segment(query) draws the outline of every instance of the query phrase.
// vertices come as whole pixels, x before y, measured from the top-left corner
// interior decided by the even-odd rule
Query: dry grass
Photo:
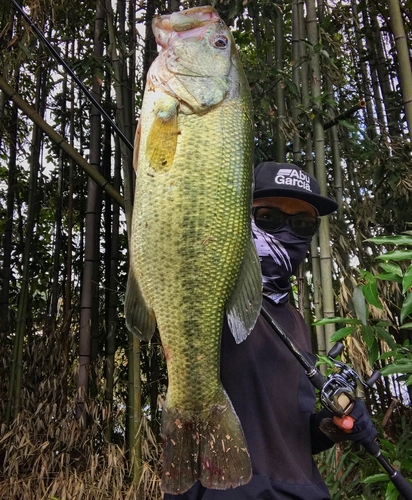
[[[76,385],[76,366],[75,331],[70,339],[72,354],[69,369],[65,371],[60,333],[55,331],[48,334],[33,335],[25,353],[25,373],[23,383],[24,388],[22,396],[23,408],[8,429],[3,422],[0,428],[0,500],[130,500],[134,499],[159,500],[163,497],[160,490],[161,448],[151,430],[147,419],[144,415],[141,428],[143,465],[140,485],[134,485],[130,478],[130,468],[125,437],[126,405],[122,398],[126,383],[117,378],[117,389],[113,411],[114,443],[105,442],[104,432],[107,422],[107,414],[103,397],[104,379],[98,380],[98,397],[86,401],[88,415],[86,425],[75,417]],[[1,397],[0,412],[4,415],[6,399],[7,377],[0,382]],[[7,374],[9,370],[9,350],[4,348],[0,354],[0,364]],[[68,401],[64,396],[67,387]],[[125,363],[124,359],[119,359],[119,363]],[[102,373],[101,362],[98,371]]]

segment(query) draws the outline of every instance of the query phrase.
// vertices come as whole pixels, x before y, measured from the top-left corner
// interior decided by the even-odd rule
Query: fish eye
[[[227,37],[223,35],[218,35],[213,39],[212,44],[215,48],[221,49],[225,49],[228,45],[229,41]]]

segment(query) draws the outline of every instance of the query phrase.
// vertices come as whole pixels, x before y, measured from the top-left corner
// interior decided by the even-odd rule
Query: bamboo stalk
[[[286,114],[285,95],[283,79],[279,78],[275,88],[275,98],[276,112],[275,129],[276,151],[276,160],[281,163],[286,161],[286,141],[282,129]],[[283,15],[283,0],[275,0],[277,14],[274,21],[275,35],[275,69],[283,73],[284,55],[284,38]]]
[[[107,192],[116,203],[123,208],[125,208],[124,200],[120,193],[113,188],[107,180],[88,163],[78,151],[67,143],[63,137],[59,134],[49,125],[45,121],[27,102],[23,100],[15,90],[0,76],[0,88],[32,122],[36,124],[47,136],[71,158],[75,163],[81,167],[90,178],[102,189]]]
[[[398,0],[388,0],[389,11],[390,15],[393,34],[395,39],[398,56],[399,68],[400,84],[405,112],[407,123],[408,123],[409,135],[412,141],[412,72],[410,60],[410,54],[404,28],[399,2]]]
[[[339,123],[339,121],[344,120],[352,116],[360,109],[364,109],[366,105],[366,101],[362,99],[355,105],[351,107],[342,113],[336,116],[331,120],[324,124],[324,130],[326,130],[333,127]]]
[[[300,55],[300,43],[299,20],[298,0],[292,0],[292,76],[292,80],[299,92],[301,85],[301,71],[300,66],[301,62]],[[300,165],[302,159],[301,148],[301,140],[298,130],[293,137],[293,151],[292,149],[294,163]],[[298,104],[301,104],[300,100],[297,96],[292,99],[292,116],[296,126],[299,113]],[[302,290],[304,290],[303,286]]]
[[[312,97],[315,103],[314,108],[314,116],[312,124],[314,139],[315,165],[316,177],[319,183],[321,194],[327,197],[327,177],[325,161],[325,149],[324,132],[321,114],[321,75],[319,53],[313,53],[310,61],[312,72]],[[320,254],[320,261],[322,288],[322,298],[323,314],[326,318],[335,316],[334,307],[334,298],[332,280],[332,267],[330,247],[330,240],[329,219],[325,217],[322,221],[319,232]],[[315,0],[306,0],[307,14],[307,21],[308,39],[314,48],[319,42]],[[330,338],[335,330],[334,324],[325,325],[325,342],[327,352],[331,346]]]
[[[365,51],[360,30],[360,23],[358,15],[358,8],[356,0],[351,0],[352,13],[358,57],[362,78],[363,93],[365,97],[366,109],[366,119],[369,129],[369,133],[372,140],[376,135],[376,129],[373,110],[373,104],[371,96],[371,84],[366,65],[365,58]]]
[[[63,174],[65,159],[65,153],[60,149],[59,152],[58,179],[58,188],[56,200],[55,225],[55,237],[53,261],[53,272],[51,302],[49,313],[46,323],[48,328],[53,328],[56,323],[57,310],[59,293],[60,253],[61,255],[62,239],[62,209],[63,187]],[[66,99],[63,98],[61,110],[61,133],[63,137],[66,135]],[[62,94],[66,97],[67,91],[67,75],[65,74],[63,78]],[[66,42],[66,59],[68,54],[68,42]]]
[[[73,238],[73,199],[74,189],[73,185],[74,181],[74,162],[70,157],[69,162],[69,176],[68,183],[69,187],[68,198],[67,221],[66,281],[65,286],[62,335],[63,351],[63,371],[64,369],[62,406],[65,408],[67,404],[68,383],[69,363],[69,342],[71,319],[71,306],[72,284],[72,260]],[[70,121],[70,145],[73,146],[74,140],[74,101],[75,97],[74,88],[74,82],[71,82],[71,88],[70,92],[71,98]],[[74,55],[74,43],[72,43],[72,55]]]
[[[95,296],[98,292],[99,272],[98,267],[99,253],[101,198],[95,183],[89,177],[88,182],[86,210],[85,251],[84,255],[82,289],[80,311],[79,350],[78,396],[77,403],[77,418],[83,418],[85,410],[85,402],[84,398],[88,395],[90,370],[96,354],[92,349],[93,344],[92,340],[98,333],[98,301]],[[101,120],[100,115],[96,107],[92,106],[90,116],[90,165],[99,172],[101,157],[100,147],[101,139]],[[93,53],[96,58],[102,57],[104,49],[102,35],[104,27],[105,7],[104,0],[96,0],[96,7],[94,27],[94,44]],[[92,85],[95,100],[100,103],[101,97],[101,88],[96,76],[93,76]]]
[[[392,96],[393,92],[388,70],[388,61],[385,56],[381,34],[382,36],[381,28],[377,16],[370,11],[370,23],[371,23],[369,32],[372,39],[371,47],[373,50],[372,54],[375,54],[374,61],[378,76],[379,84],[381,89],[381,93],[386,113],[388,128],[391,136],[395,136],[399,135],[400,111],[396,105]]]
[[[307,59],[307,52],[305,26],[304,9],[305,0],[298,0],[299,45],[300,49],[301,70],[302,82],[302,103],[305,109],[309,109],[310,105],[309,84],[309,67]],[[321,281],[318,244],[318,237],[316,233],[312,239],[310,249],[313,286],[313,301],[315,318],[319,319],[323,317],[323,313],[321,301]],[[306,169],[310,175],[314,175],[313,145],[312,138],[312,134],[308,133],[306,138],[305,155]],[[325,354],[325,334],[323,325],[319,325],[315,327],[318,350],[318,354]]]
[[[119,253],[119,207],[114,205],[112,213],[112,225],[110,261],[110,272],[108,289],[108,306],[107,329],[106,352],[106,385],[105,394],[106,406],[108,414],[107,421],[107,425],[105,429],[105,436],[107,441],[111,441],[113,421],[111,413],[113,404],[114,376],[115,364],[116,341],[117,323],[117,300],[118,277]],[[121,167],[120,148],[119,141],[115,140],[115,168],[114,183],[115,187],[120,186],[121,182]]]
[[[35,223],[36,196],[40,151],[42,136],[41,130],[37,126],[33,126],[33,131],[31,148],[30,171],[28,205],[27,218],[25,232],[25,242],[23,254],[23,271],[22,282],[19,297],[16,324],[16,330],[15,341],[17,345],[15,373],[11,379],[15,377],[14,388],[14,417],[19,413],[21,405],[22,377],[23,377],[23,357],[24,339],[26,332],[26,326],[27,308],[29,287],[31,247]],[[38,71],[36,86],[36,104],[41,115],[44,113],[45,89],[46,84],[45,80],[45,72],[43,68]]]
[[[125,80],[123,76],[121,57],[117,49],[114,25],[114,17],[110,0],[106,0],[106,9],[107,25],[109,36],[111,50],[110,51],[110,57],[114,70],[114,85],[116,96],[117,111],[117,116],[121,130],[125,133],[131,133],[131,124],[128,124],[127,114],[126,116],[125,108],[133,106],[130,101],[128,106],[125,98],[126,94],[123,89]],[[130,235],[133,203],[133,187],[134,183],[132,163],[133,159],[132,152],[121,143],[122,162],[124,178],[125,211],[127,226]]]

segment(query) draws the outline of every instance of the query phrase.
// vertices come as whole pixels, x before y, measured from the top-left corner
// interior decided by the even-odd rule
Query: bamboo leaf
[[[361,332],[363,340],[364,340],[369,349],[371,349],[373,345],[374,339],[375,341],[374,331],[372,326],[366,325],[367,326],[362,326]]]
[[[392,357],[396,355],[396,351],[389,351],[387,352],[386,352],[379,356],[379,359],[386,359],[390,357]]]
[[[339,124],[343,126],[349,130],[349,131],[354,132],[357,130],[357,127],[351,123],[345,120],[339,120]]]
[[[362,323],[359,319],[351,318],[334,317],[332,318],[324,318],[320,320],[314,322],[313,325],[317,326],[334,323],[352,324],[357,325]]]
[[[333,342],[335,342],[342,339],[350,334],[354,333],[358,327],[354,326],[349,326],[351,327],[345,327],[338,330],[334,332],[330,339]]]
[[[363,324],[361,325],[366,325],[367,315],[367,309],[364,295],[363,295],[362,291],[363,285],[358,285],[360,286],[355,287],[352,298],[357,318]]]
[[[366,240],[364,241],[373,242],[377,244],[389,244],[400,245],[398,244],[407,245],[412,245],[412,236],[398,235],[396,236],[386,236],[374,237]]]
[[[368,477],[360,481],[363,483],[368,484],[384,481],[389,481],[389,478],[387,474],[383,473],[379,473]]]
[[[392,273],[388,272],[390,273],[381,273],[375,277],[382,280],[393,281],[398,283],[402,283],[402,276],[401,278],[398,274]]]
[[[393,338],[387,330],[386,330],[382,327],[376,326],[378,327],[375,327],[376,334],[377,332],[378,337],[385,341],[392,350],[396,349],[396,344]]]
[[[368,303],[380,309],[384,309],[379,299],[376,282],[369,282],[369,283],[363,286],[362,291]]]
[[[408,289],[412,286],[412,264],[411,264],[406,271],[402,281],[403,289],[403,293],[406,293]]]
[[[399,327],[401,328],[398,329],[408,329],[412,328],[412,322],[408,323],[407,323]]]
[[[410,292],[406,297],[403,303],[401,310],[401,314],[400,318],[401,324],[403,323],[405,318],[412,312],[412,292]]]
[[[373,340],[373,342],[371,347],[369,350],[369,362],[372,367],[377,360],[378,360],[379,356],[379,345],[375,337]]]
[[[405,358],[402,363],[400,359],[391,364],[384,367],[380,370],[383,376],[384,375],[385,376],[393,374],[407,374],[412,372],[412,359],[407,359]]]
[[[377,256],[376,259],[383,260],[392,260],[396,261],[407,260],[412,259],[412,251],[410,250],[397,250],[389,252],[388,252],[384,254]]]
[[[392,262],[389,262],[385,263],[379,263],[379,267],[380,267],[384,270],[389,273],[394,273],[401,277],[403,277],[403,273],[402,270],[399,265],[396,264]]]

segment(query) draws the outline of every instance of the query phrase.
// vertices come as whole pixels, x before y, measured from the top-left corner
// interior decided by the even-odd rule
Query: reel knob
[[[328,357],[332,359],[334,359],[340,355],[343,352],[344,348],[344,344],[341,342],[336,342],[334,346],[332,347],[328,353]]]
[[[366,385],[371,388],[380,377],[382,376],[380,371],[379,370],[375,370],[372,374],[370,378],[366,381]]]

